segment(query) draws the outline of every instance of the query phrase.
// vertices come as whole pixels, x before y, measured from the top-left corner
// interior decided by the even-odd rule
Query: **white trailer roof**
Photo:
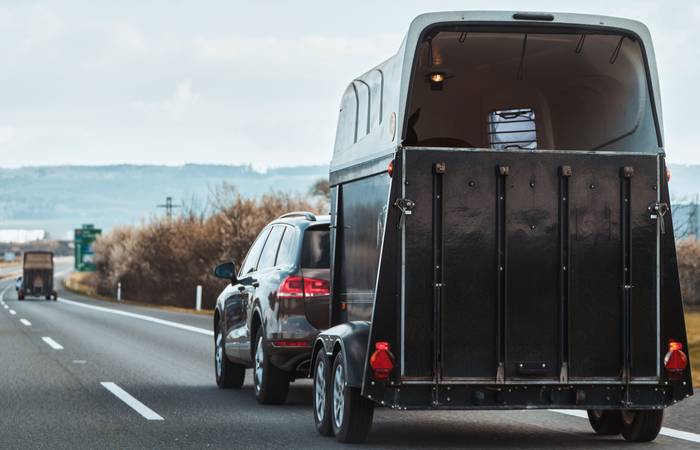
[[[576,27],[592,29],[600,28],[634,34],[639,38],[645,52],[655,108],[661,135],[663,142],[663,127],[658,77],[653,46],[648,28],[640,22],[634,20],[605,16],[567,13],[527,13],[512,11],[454,11],[429,13],[417,16],[410,25],[407,33],[397,53],[381,64],[353,80],[346,91],[344,98],[354,95],[358,99],[358,87],[370,85],[369,79],[377,74],[381,75],[381,97],[380,114],[377,126],[368,124],[366,132],[355,123],[355,129],[361,128],[361,137],[355,137],[356,142],[350,148],[340,148],[337,144],[331,164],[331,172],[350,166],[384,157],[394,151],[403,135],[404,117],[415,50],[424,31],[436,25],[461,24],[520,26],[555,27]],[[337,133],[352,132],[343,129],[346,125],[339,120]],[[537,15],[543,16],[551,15],[551,20],[536,20]],[[524,15],[525,19],[515,19],[518,14]]]

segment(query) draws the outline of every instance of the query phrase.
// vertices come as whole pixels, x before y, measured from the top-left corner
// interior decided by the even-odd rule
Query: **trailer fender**
[[[332,359],[341,351],[347,364],[347,384],[351,387],[361,387],[362,383],[362,377],[365,366],[369,336],[370,323],[366,321],[355,321],[338,325],[320,333],[314,345],[310,367],[310,375],[313,376],[313,371],[315,366],[316,358],[320,351],[323,351]]]

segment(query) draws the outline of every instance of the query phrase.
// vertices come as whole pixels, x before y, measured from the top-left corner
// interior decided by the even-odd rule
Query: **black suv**
[[[330,279],[329,258],[330,244],[329,217],[305,212],[295,212],[283,215],[266,226],[253,243],[237,274],[233,262],[221,264],[214,271],[215,276],[229,280],[229,284],[218,297],[214,317],[215,363],[216,381],[219,388],[241,388],[247,368],[253,367],[255,395],[259,402],[269,404],[284,403],[291,380],[308,375],[312,345],[319,331],[328,327],[329,319]]]

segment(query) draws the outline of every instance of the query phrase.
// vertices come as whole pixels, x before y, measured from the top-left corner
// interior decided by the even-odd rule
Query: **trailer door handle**
[[[654,202],[648,206],[648,210],[650,213],[650,219],[659,221],[660,229],[661,234],[665,234],[665,220],[664,216],[668,211],[668,204],[664,203]]]

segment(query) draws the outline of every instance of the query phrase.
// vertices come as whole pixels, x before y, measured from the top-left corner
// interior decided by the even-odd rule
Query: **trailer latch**
[[[405,215],[412,215],[412,210],[415,206],[415,202],[409,199],[405,198],[397,198],[394,203],[394,204],[401,212],[400,220],[399,221],[398,228],[401,229],[405,220]]]
[[[648,206],[648,210],[650,214],[650,219],[659,221],[660,229],[661,234],[665,234],[665,221],[664,217],[668,210],[668,204],[666,203],[653,202]]]

